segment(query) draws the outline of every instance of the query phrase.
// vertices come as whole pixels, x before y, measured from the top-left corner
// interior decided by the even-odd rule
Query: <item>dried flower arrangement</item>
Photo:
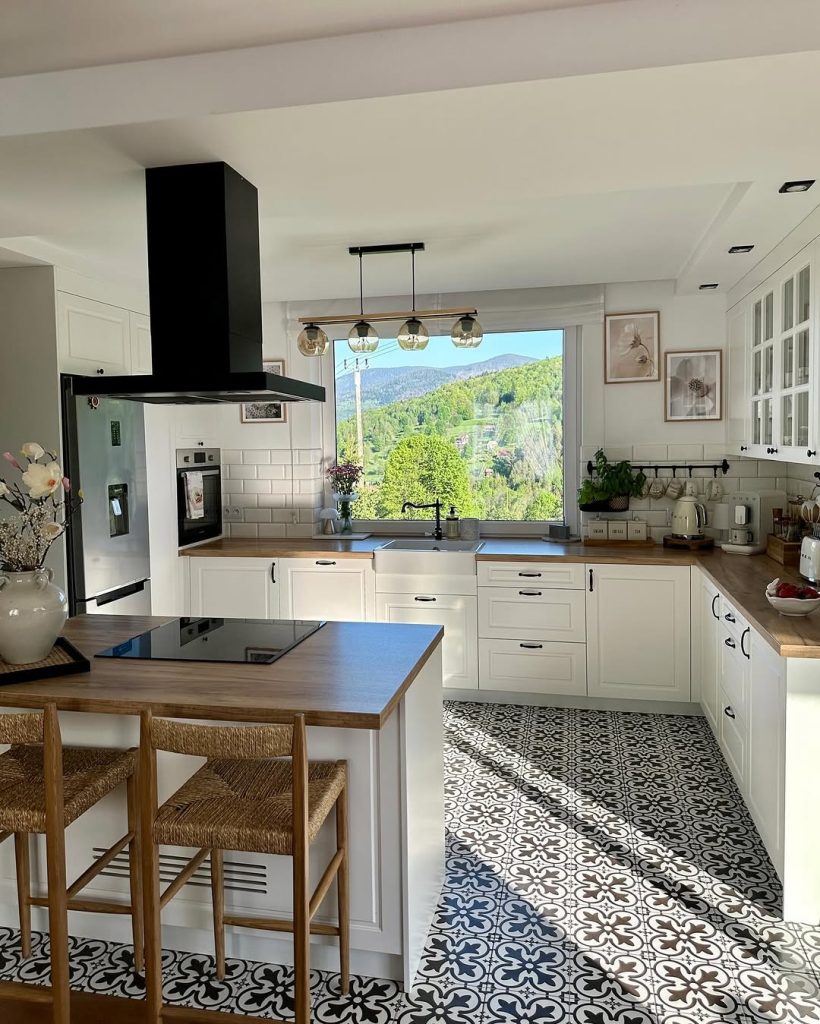
[[[3,459],[21,473],[21,482],[10,482],[0,477],[0,499],[10,505],[14,512],[0,519],[0,562],[6,570],[13,572],[30,572],[42,567],[50,547],[64,532],[67,522],[82,502],[82,493],[72,497],[70,481],[63,474],[55,453],[46,450],[37,442],[27,442],[21,449],[19,459],[9,452],[3,453]]]
[[[355,463],[348,462],[331,466],[326,473],[335,492],[342,495],[350,495],[354,493],[355,487],[363,475],[363,467]]]

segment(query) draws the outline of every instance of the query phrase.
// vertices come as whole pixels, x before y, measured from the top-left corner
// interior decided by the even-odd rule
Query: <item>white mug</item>
[[[683,492],[684,486],[681,480],[675,478],[671,480],[666,489],[666,497],[675,500],[679,498]]]

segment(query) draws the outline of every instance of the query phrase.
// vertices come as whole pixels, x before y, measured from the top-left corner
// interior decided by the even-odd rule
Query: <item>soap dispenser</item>
[[[450,511],[446,518],[446,536],[448,540],[458,540],[460,533],[460,521],[455,506],[451,506]]]

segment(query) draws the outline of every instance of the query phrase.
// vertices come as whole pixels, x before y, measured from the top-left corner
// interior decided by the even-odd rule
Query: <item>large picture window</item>
[[[546,330],[486,334],[479,349],[456,349],[447,338],[432,338],[424,352],[403,352],[395,340],[382,340],[375,354],[354,357],[345,340],[334,342],[337,459],[363,462],[365,475],[353,513],[359,520],[429,519],[429,512],[401,513],[404,501],[423,503],[440,498],[445,506],[455,505],[459,515],[489,521],[550,521],[564,518],[564,330]]]

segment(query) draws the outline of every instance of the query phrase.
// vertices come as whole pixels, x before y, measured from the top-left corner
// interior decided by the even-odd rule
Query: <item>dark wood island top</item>
[[[91,672],[0,687],[0,707],[38,708],[54,701],[59,710],[136,715],[148,707],[157,715],[216,720],[276,722],[304,712],[308,725],[380,730],[442,639],[442,627],[379,623],[328,623],[271,665],[98,658],[93,655],[167,621],[168,617],[85,615],[68,620],[63,633],[91,662]]]

